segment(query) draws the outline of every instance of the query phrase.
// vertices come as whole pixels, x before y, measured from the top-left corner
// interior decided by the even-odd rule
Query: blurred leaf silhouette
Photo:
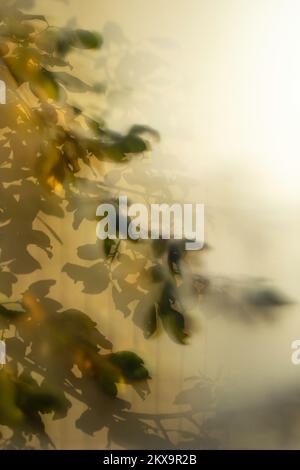
[[[99,49],[102,45],[102,35],[81,29],[51,27],[44,16],[23,13],[18,6],[20,2],[2,1],[0,9],[1,24],[0,29],[1,76],[7,85],[7,102],[1,114],[1,179],[0,184],[1,198],[0,227],[1,251],[0,292],[7,297],[13,296],[13,287],[21,274],[31,274],[42,267],[31,250],[32,246],[39,247],[50,259],[54,254],[53,240],[64,243],[47,221],[47,216],[65,218],[64,200],[68,210],[78,212],[76,228],[86,216],[86,208],[80,213],[84,195],[91,206],[90,218],[94,219],[96,198],[98,203],[110,191],[95,185],[93,201],[82,187],[90,181],[75,176],[85,164],[89,168],[92,155],[101,160],[122,161],[149,149],[149,144],[140,136],[145,132],[151,134],[153,130],[135,125],[126,136],[110,131],[103,122],[94,120],[68,102],[68,92],[98,93],[103,90],[98,84],[90,85],[68,72],[59,69],[70,68],[67,57],[73,49]],[[1,306],[0,315],[1,329],[5,332],[9,361],[0,372],[1,403],[0,408],[0,424],[8,426],[14,433],[4,444],[8,447],[26,447],[35,435],[41,446],[53,445],[43,423],[42,414],[53,413],[54,418],[64,417],[71,405],[65,394],[71,392],[85,400],[85,388],[92,384],[100,396],[108,395],[112,401],[117,394],[119,383],[131,383],[138,390],[137,382],[145,382],[150,376],[142,360],[136,353],[128,351],[112,352],[112,345],[100,332],[88,315],[75,309],[64,310],[60,302],[49,297],[50,290],[57,282],[52,279],[32,283],[19,299],[9,302],[9,306]],[[87,293],[99,293],[107,287],[109,280],[107,268],[103,260],[90,268],[78,267],[69,263],[64,269],[73,279],[82,281]],[[38,219],[45,230],[35,229],[34,225]]]

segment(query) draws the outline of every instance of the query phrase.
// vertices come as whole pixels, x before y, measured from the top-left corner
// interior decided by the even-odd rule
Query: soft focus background
[[[180,346],[163,335],[146,340],[135,325],[113,306],[110,289],[99,296],[85,296],[65,274],[58,271],[54,260],[43,265],[44,272],[58,280],[57,295],[64,304],[88,309],[117,348],[133,349],[143,356],[151,372],[151,392],[144,400],[124,386],[123,396],[133,401],[132,411],[150,422],[153,416],[161,416],[160,425],[172,443],[182,448],[300,448],[300,368],[291,364],[291,342],[300,337],[299,306],[300,251],[298,245],[300,231],[299,142],[300,96],[299,16],[300,5],[297,0],[102,0],[83,0],[55,1],[37,0],[33,11],[47,15],[51,24],[76,26],[103,32],[105,49],[95,57],[83,54],[75,58],[81,79],[109,82],[109,87],[99,101],[85,101],[85,96],[74,95],[74,104],[81,102],[92,115],[104,115],[111,128],[125,132],[133,123],[149,124],[161,133],[161,142],[156,144],[150,160],[135,164],[138,173],[144,165],[153,167],[160,175],[174,175],[174,200],[205,203],[206,209],[206,239],[211,249],[194,257],[194,269],[211,276],[216,292],[221,292],[221,301],[201,303],[190,310],[191,338],[187,346]],[[269,285],[277,287],[293,304],[276,311],[272,317],[247,318],[238,294],[255,279],[265,279]],[[51,437],[58,448],[101,448],[108,444],[105,430],[90,436],[75,428],[72,414],[63,421],[51,422]],[[143,442],[133,428],[123,429],[120,423],[120,433],[109,444],[111,448],[156,447],[150,442]],[[177,437],[193,425],[185,418],[191,412],[196,415],[196,424],[204,423],[192,442]],[[77,234],[83,243],[93,242],[94,232],[87,223]],[[75,254],[71,244],[60,253],[60,263],[69,262]],[[61,233],[68,238],[68,225],[65,219],[61,224]],[[229,304],[225,301],[227,289],[233,294]],[[102,68],[103,53],[110,58]]]

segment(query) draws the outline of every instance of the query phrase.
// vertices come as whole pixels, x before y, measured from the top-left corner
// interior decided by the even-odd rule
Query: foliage
[[[149,373],[142,359],[133,351],[114,351],[111,342],[103,336],[89,314],[75,309],[65,309],[61,302],[49,294],[57,282],[53,279],[44,279],[28,284],[24,293],[16,297],[14,293],[20,277],[29,279],[41,269],[38,253],[43,253],[50,260],[54,255],[54,242],[64,243],[44,218],[64,219],[71,216],[73,230],[78,231],[84,221],[96,222],[96,209],[100,202],[117,200],[118,184],[122,179],[130,186],[138,175],[127,163],[150,150],[151,140],[159,138],[157,132],[147,126],[135,125],[124,135],[109,129],[103,120],[86,115],[83,109],[72,104],[72,93],[102,93],[102,85],[85,83],[73,73],[69,61],[75,51],[100,49],[104,39],[99,33],[66,27],[59,28],[51,26],[43,15],[24,13],[24,1],[2,0],[0,8],[0,76],[8,84],[7,102],[0,116],[0,235],[1,245],[0,268],[0,293],[11,300],[0,306],[0,325],[5,337],[10,361],[0,372],[0,424],[10,428],[13,435],[3,444],[10,448],[30,446],[31,438],[36,437],[42,446],[53,446],[44,423],[43,414],[52,414],[53,419],[65,417],[75,398],[88,406],[75,425],[88,434],[107,426],[118,441],[123,421],[136,430],[136,436],[149,436],[152,428],[143,422],[144,416],[135,418],[126,411],[131,405],[117,397],[120,384],[130,384],[143,398],[148,391]],[[209,299],[215,298],[213,283],[206,277],[189,273],[187,279],[183,274],[185,240],[173,241],[160,240],[131,242],[117,239],[77,247],[78,264],[69,262],[62,266],[63,273],[81,286],[85,294],[98,295],[111,285],[114,306],[126,316],[131,316],[147,338],[162,330],[178,343],[185,344],[188,338],[187,318],[181,293],[186,287],[197,302],[205,293]],[[154,187],[156,196],[167,201],[170,196],[168,181],[162,182],[152,170],[146,170],[141,179],[147,187]],[[95,159],[102,164],[113,162],[115,167],[102,178],[90,178]],[[254,291],[247,298],[250,305],[282,303],[272,294],[259,296]],[[158,437],[155,445],[163,446],[168,441]],[[150,195],[144,190],[143,196],[146,201]],[[135,280],[127,280],[130,274]]]
[[[1,229],[1,257],[0,290],[5,296],[11,296],[19,275],[32,273],[41,268],[40,262],[30,253],[29,246],[34,245],[44,251],[50,259],[53,255],[53,246],[48,233],[57,238],[55,232],[44,222],[45,231],[34,229],[34,223],[42,214],[61,218],[65,217],[64,200],[68,205],[68,210],[74,211],[74,221],[79,207],[78,200],[86,194],[81,188],[87,181],[75,177],[83,165],[90,166],[91,155],[101,160],[109,159],[119,162],[148,149],[148,143],[139,136],[145,129],[135,126],[124,136],[109,130],[104,124],[84,115],[83,111],[69,104],[68,92],[97,92],[97,86],[87,85],[75,76],[63,70],[70,68],[66,57],[75,49],[99,49],[103,42],[100,34],[80,29],[58,28],[51,27],[44,16],[24,13],[18,7],[18,2],[5,1],[1,5],[1,75],[8,85],[8,99],[1,117]],[[80,389],[83,396],[85,387],[93,383],[96,388],[112,397],[117,396],[119,383],[133,383],[146,381],[150,377],[141,357],[130,351],[110,352],[112,345],[98,330],[95,323],[84,313],[77,310],[63,310],[60,303],[49,297],[49,292],[55,281],[51,279],[38,281],[30,286],[20,300],[13,301],[15,308],[1,306],[0,317],[2,330],[7,332],[7,347],[12,360],[0,373],[1,404],[0,411],[0,423],[13,429],[13,436],[8,445],[24,446],[33,435],[39,438],[42,445],[52,444],[45,431],[41,415],[53,412],[55,417],[65,416],[71,404],[65,396],[66,388]],[[103,190],[94,187],[98,203],[103,196]],[[99,288],[104,290],[108,283],[108,276],[104,276]],[[31,373],[37,374],[42,383],[38,383]],[[99,276],[99,265],[94,271],[95,276]],[[16,333],[10,337],[11,327]],[[60,189],[65,195],[57,194]]]

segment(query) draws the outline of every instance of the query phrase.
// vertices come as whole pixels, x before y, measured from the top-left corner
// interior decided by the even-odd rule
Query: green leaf
[[[145,321],[144,330],[144,334],[146,338],[150,337],[156,332],[157,328],[157,309],[155,304],[149,311],[147,314]]]
[[[177,293],[177,289],[175,284],[169,281],[167,281],[164,286],[159,304],[159,309],[158,309],[160,317],[162,320],[164,328],[171,338],[180,343],[184,345],[188,336],[185,331],[185,320],[183,314],[174,308],[174,305],[177,304],[180,306],[180,304]]]
[[[149,149],[147,143],[141,138],[133,134],[129,134],[128,136],[124,137],[122,141],[119,143],[119,147],[121,151],[125,154],[132,153],[141,153]]]
[[[108,257],[112,255],[113,247],[115,247],[116,244],[115,240],[114,240],[107,238],[104,241],[104,250],[106,257]]]
[[[147,136],[157,141],[160,139],[160,134],[154,129],[148,126],[144,125],[136,125],[132,126],[129,132],[129,134],[140,136]]]
[[[117,396],[118,392],[117,386],[116,383],[107,376],[105,377],[102,376],[99,380],[99,384],[102,390],[108,395],[114,398]]]
[[[144,366],[144,361],[136,354],[132,352],[128,351],[123,351],[121,352],[113,353],[108,357],[111,363],[119,368],[126,379],[131,380],[144,380],[149,378],[149,374],[147,370]]]
[[[72,42],[71,40],[73,46],[77,48],[90,49],[98,49],[102,46],[103,40],[102,36],[98,33],[80,29],[79,29],[73,32]]]
[[[161,318],[165,329],[171,338],[182,344],[185,344],[188,337],[184,330],[185,328],[185,323],[184,316],[179,312],[171,308],[161,313]]]
[[[46,69],[42,68],[38,74],[34,76],[32,81],[30,82],[30,86],[32,91],[36,95],[42,100],[53,99],[51,100],[58,101],[60,97],[60,89],[59,85],[55,79],[54,74]]]
[[[16,403],[16,386],[14,382],[13,377],[9,370],[7,372],[5,368],[0,371],[0,397],[1,395],[0,404],[0,422],[1,424],[9,426],[13,428],[21,426],[23,423],[25,418],[23,413]]]

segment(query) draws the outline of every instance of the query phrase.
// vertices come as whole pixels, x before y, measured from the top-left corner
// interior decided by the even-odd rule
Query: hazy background
[[[206,238],[212,249],[198,257],[195,268],[217,279],[228,278],[233,285],[247,283],[249,278],[265,278],[294,301],[294,305],[278,311],[274,322],[259,321],[249,324],[220,308],[216,310],[200,305],[191,311],[193,334],[189,346],[174,345],[165,335],[145,341],[141,332],[113,306],[110,292],[105,292],[99,313],[99,299],[85,297],[64,274],[56,273],[65,305],[72,305],[75,288],[78,298],[77,307],[87,307],[117,349],[134,349],[146,359],[152,375],[151,393],[144,401],[124,388],[124,396],[132,395],[135,412],[168,413],[194,409],[202,413],[203,393],[187,379],[200,373],[211,378],[217,391],[209,412],[213,420],[211,433],[217,440],[212,444],[201,437],[195,447],[261,448],[266,447],[300,447],[300,429],[298,415],[300,408],[300,368],[291,364],[291,342],[300,337],[299,306],[300,251],[298,245],[300,228],[299,147],[300,82],[299,29],[300,3],[296,0],[115,0],[72,0],[64,2],[37,0],[35,11],[48,16],[52,24],[69,24],[104,32],[104,50],[96,57],[87,54],[76,59],[81,79],[105,81],[109,78],[109,86],[103,98],[84,103],[91,114],[104,114],[111,127],[123,131],[134,123],[149,124],[160,132],[162,140],[155,147],[149,164],[163,174],[172,171],[178,180],[178,199],[206,203]],[[58,422],[53,429],[55,444],[61,448],[104,447],[105,433],[88,436],[75,429],[70,417],[64,423]],[[144,446],[128,436],[111,447]],[[91,242],[95,232],[84,229],[80,236],[85,243]],[[192,388],[185,396],[187,404],[175,403],[177,394]],[[101,53],[111,57],[109,65],[104,71],[101,66]],[[185,424],[178,418],[172,438],[176,444],[176,428],[183,429]],[[60,255],[67,261],[74,255],[70,247]],[[52,273],[56,269],[49,262],[45,269]],[[84,98],[74,95],[74,104]]]

